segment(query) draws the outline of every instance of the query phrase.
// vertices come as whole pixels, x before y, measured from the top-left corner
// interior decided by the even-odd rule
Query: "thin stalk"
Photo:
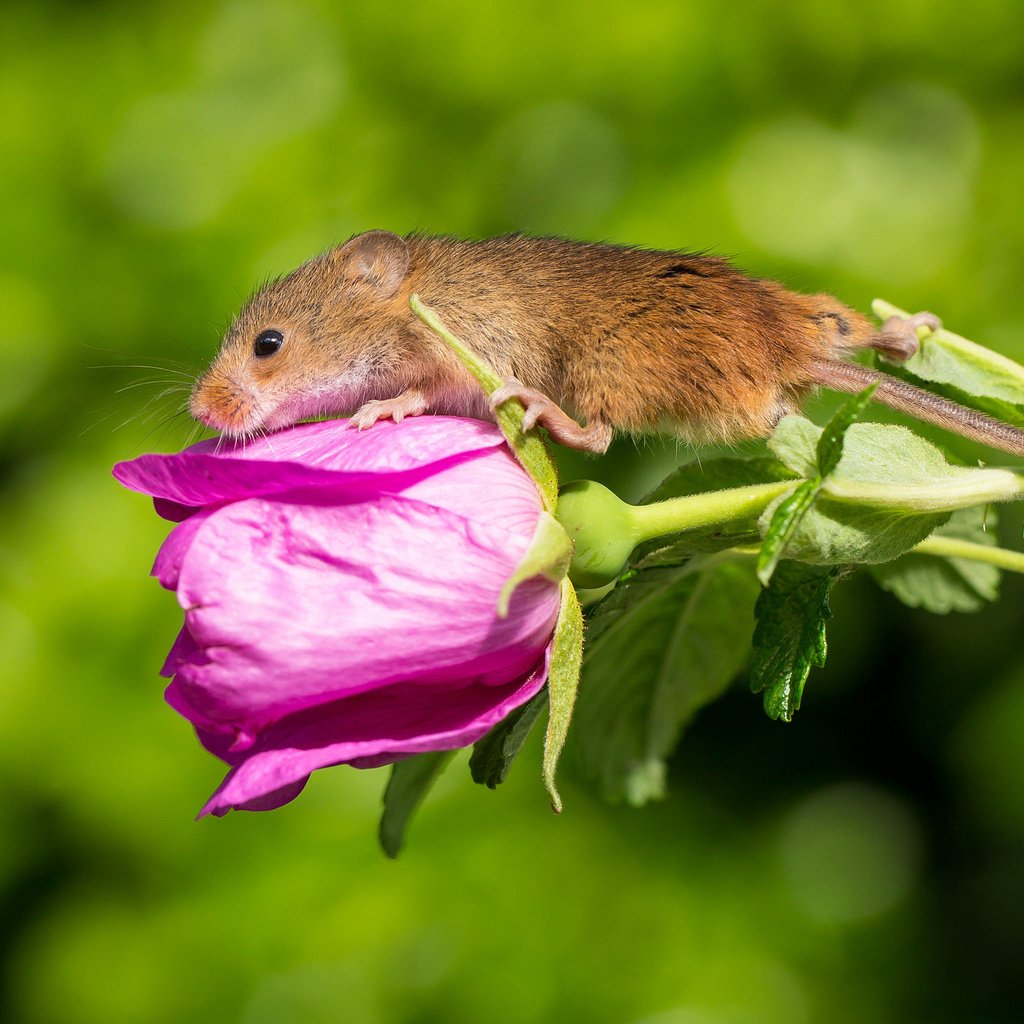
[[[635,527],[637,543],[662,536],[712,524],[728,523],[758,515],[775,498],[791,489],[801,481],[787,480],[778,482],[740,487],[680,497],[650,504],[630,507],[630,517]]]
[[[911,550],[915,553],[951,558],[959,558],[986,563],[1008,571],[1024,573],[1024,553],[944,536],[934,536],[926,538]]]

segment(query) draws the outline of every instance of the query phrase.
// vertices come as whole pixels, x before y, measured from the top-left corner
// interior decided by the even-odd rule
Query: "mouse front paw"
[[[399,424],[406,416],[414,416],[424,414],[429,408],[426,398],[419,391],[409,390],[394,398],[381,400],[372,400],[365,403],[350,417],[349,426],[363,431],[374,425],[380,419],[390,419]]]

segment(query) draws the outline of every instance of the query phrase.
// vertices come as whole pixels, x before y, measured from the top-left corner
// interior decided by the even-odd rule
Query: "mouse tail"
[[[873,399],[891,408],[993,448],[1024,457],[1024,431],[1001,421],[885,374],[858,364],[832,360],[818,360],[811,367],[812,383],[847,393],[856,393],[877,382],[878,386]]]

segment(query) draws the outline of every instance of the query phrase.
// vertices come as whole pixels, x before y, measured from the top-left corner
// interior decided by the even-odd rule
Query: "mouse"
[[[233,439],[279,430],[307,418],[347,413],[354,429],[368,429],[379,420],[433,413],[488,419],[503,402],[518,398],[525,406],[524,431],[539,425],[559,444],[594,453],[604,453],[616,431],[638,434],[669,432],[692,443],[731,442],[766,437],[819,386],[853,394],[876,383],[875,401],[1002,451],[1024,456],[1024,431],[848,359],[859,350],[872,349],[897,364],[918,351],[918,329],[939,329],[940,320],[928,311],[876,324],[829,294],[798,294],[780,283],[747,275],[725,259],[705,254],[512,234],[481,240],[374,230],[361,233],[257,289],[229,326],[211,366],[196,380],[189,407],[195,419]],[[488,397],[451,350],[413,314],[408,300],[414,294],[501,376],[504,385]]]

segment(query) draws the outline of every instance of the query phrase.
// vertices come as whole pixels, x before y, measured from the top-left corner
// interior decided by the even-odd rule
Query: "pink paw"
[[[524,433],[537,425],[543,415],[549,411],[554,404],[550,398],[537,390],[526,386],[514,378],[510,378],[490,395],[489,406],[493,413],[505,402],[511,399],[518,399],[524,407],[525,411],[522,429]]]
[[[399,424],[406,416],[417,416],[427,411],[428,405],[424,397],[418,394],[404,393],[394,398],[382,400],[372,400],[365,403],[350,417],[349,425],[363,431],[374,425],[380,419],[390,419]]]

